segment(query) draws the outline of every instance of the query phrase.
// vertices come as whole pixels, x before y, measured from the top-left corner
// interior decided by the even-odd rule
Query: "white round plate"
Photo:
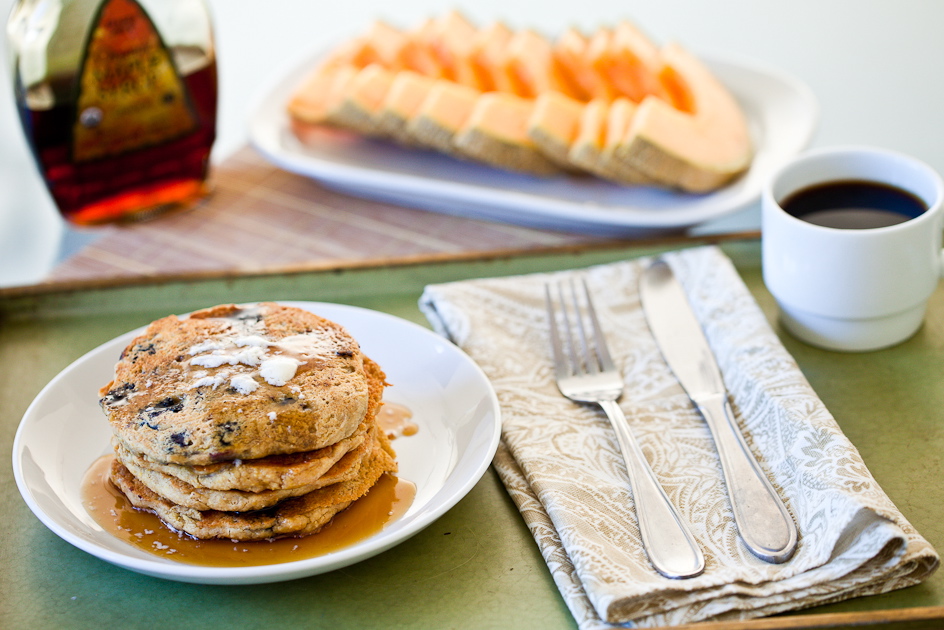
[[[280,581],[319,574],[358,562],[388,549],[424,529],[464,497],[484,474],[497,448],[500,430],[500,414],[497,398],[485,374],[465,353],[438,335],[418,325],[387,314],[356,307],[327,303],[283,302],[309,310],[345,326],[369,356],[383,367],[392,386],[385,391],[385,400],[409,407],[420,430],[416,435],[395,440],[400,478],[416,483],[416,498],[404,516],[377,534],[350,547],[318,557],[288,563],[250,567],[222,568],[182,564],[143,552],[105,532],[84,509],[81,499],[81,481],[92,462],[109,451],[110,428],[98,404],[98,389],[110,380],[120,352],[139,331],[129,332],[94,349],[67,367],[40,392],[24,415],[14,440],[13,459],[16,484],[31,510],[54,533],[75,546],[110,563],[147,575],[180,581],[213,584],[244,584]]]
[[[318,55],[305,60],[266,93],[251,116],[249,136],[254,146],[271,162],[284,169],[313,178],[324,185],[352,195],[442,213],[541,228],[605,236],[633,236],[685,228],[738,211],[757,201],[765,179],[782,163],[807,146],[818,121],[819,109],[814,95],[805,84],[786,74],[754,63],[707,57],[705,62],[743,106],[755,145],[755,156],[749,171],[726,187],[708,194],[689,194],[647,187],[623,187],[591,177],[561,176],[541,178],[512,173],[430,151],[404,149],[390,142],[366,140],[348,133],[326,129],[318,133],[318,143],[301,143],[291,131],[285,108],[291,94],[314,67]]]

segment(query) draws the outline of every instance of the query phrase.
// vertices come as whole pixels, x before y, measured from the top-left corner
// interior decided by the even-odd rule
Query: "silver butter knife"
[[[768,562],[781,563],[789,559],[795,550],[797,542],[797,530],[792,518],[748,447],[734,419],[719,367],[683,290],[668,264],[657,259],[645,269],[640,280],[640,290],[643,308],[650,328],[671,370],[706,421],[716,445],[737,528],[745,544],[754,555]]]

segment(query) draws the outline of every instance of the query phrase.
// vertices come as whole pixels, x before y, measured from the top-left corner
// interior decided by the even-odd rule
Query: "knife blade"
[[[753,554],[767,562],[782,563],[791,557],[797,545],[797,531],[794,521],[752,453],[735,421],[719,366],[683,289],[669,265],[663,259],[656,259],[642,273],[639,286],[644,313],[664,359],[706,422],[712,435],[722,466],[724,481],[732,508],[737,529],[744,543]]]

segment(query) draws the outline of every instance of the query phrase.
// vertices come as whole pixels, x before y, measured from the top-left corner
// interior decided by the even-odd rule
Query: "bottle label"
[[[169,141],[193,131],[198,126],[198,119],[189,94],[156,28],[142,7],[134,0],[104,0],[92,24],[81,68],[73,130],[72,156],[74,161],[82,162],[120,154]]]

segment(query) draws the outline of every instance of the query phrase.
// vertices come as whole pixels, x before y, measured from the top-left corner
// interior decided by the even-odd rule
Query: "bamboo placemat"
[[[503,254],[612,243],[612,239],[521,227],[442,214],[359,199],[326,189],[310,179],[276,168],[247,146],[216,166],[211,176],[215,191],[198,207],[185,212],[163,216],[147,222],[95,228],[98,238],[55,267],[46,280],[53,283],[104,279],[113,280],[182,275],[240,274],[313,268],[341,264],[380,264],[387,260],[461,258],[472,255]]]

